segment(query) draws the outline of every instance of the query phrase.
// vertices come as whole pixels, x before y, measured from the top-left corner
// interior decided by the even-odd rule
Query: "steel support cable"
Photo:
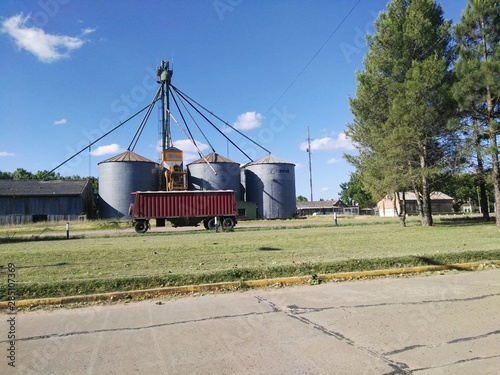
[[[172,96],[173,99],[177,109],[179,112],[183,122],[187,130],[188,135],[181,126],[173,116],[170,112],[169,115],[171,116],[181,129],[185,135],[194,145],[198,151],[199,153],[201,153],[191,132],[182,112],[174,96]],[[202,155],[200,154],[200,158]]]
[[[153,109],[156,102],[159,98],[159,96],[161,92],[161,86],[156,93],[153,100],[150,104],[148,110],[145,115],[138,128],[132,140],[127,149],[131,151],[133,151],[135,148],[140,137],[141,136],[147,122]]]
[[[181,125],[171,113],[170,111],[169,114],[169,115],[174,121],[187,138],[190,138],[194,145],[197,150],[200,157],[201,158],[203,158],[212,170],[213,171],[216,176],[217,174],[217,173],[213,168],[208,161],[203,155],[201,151],[198,147],[193,138],[191,138],[190,137],[182,127]]]
[[[276,100],[271,106],[265,113],[266,116],[291,88],[304,72],[315,59],[323,49],[330,40],[336,33],[349,17],[361,1],[362,0],[358,0],[352,7],[337,26],[326,40],[312,57],[297,75],[280,96]]]
[[[210,124],[228,141],[244,155],[251,161],[253,162],[253,159],[252,159],[239,147],[228,137],[214,124],[197,108],[187,99],[185,98],[181,92],[178,92],[180,96],[184,98],[189,105],[201,116]],[[172,87],[175,89],[173,86]]]
[[[174,96],[174,94],[178,96],[179,101],[188,114],[195,125],[202,135],[205,140],[211,148],[212,152],[216,152],[214,148],[200,127],[181,98],[180,97],[176,92],[172,91],[172,96],[181,116],[187,128],[187,124]],[[194,137],[192,137],[193,141],[194,143]]]
[[[132,140],[127,149],[127,150],[132,151],[134,150],[140,137],[141,136],[147,122],[154,107],[154,105],[150,105],[146,113],[137,130]]]
[[[198,149],[196,142],[192,134],[188,125],[182,112],[174,95],[172,95],[173,100],[185,126],[189,134],[188,138],[190,139],[197,149]],[[212,148],[213,152],[215,152],[215,151],[212,146],[212,145],[209,146]],[[189,113],[189,111],[185,110]]]
[[[171,85],[173,89],[183,97],[190,105],[194,107],[190,102],[191,101],[223,123],[254,144],[265,151],[269,154],[271,154],[271,152],[237,129],[232,126],[226,121],[222,119],[199,103],[177,88],[175,86]],[[215,127],[215,125],[211,123],[214,127]],[[205,115],[203,117],[206,119]],[[241,151],[240,147],[238,149]],[[217,128],[216,126],[217,130],[220,130]],[[200,113],[199,110],[198,113]]]
[[[92,144],[93,145],[126,123],[134,118],[145,110],[151,105],[149,103],[148,105],[141,109],[137,112],[125,120],[103,135],[92,142],[87,146],[76,153],[75,154],[58,165],[50,171],[45,174],[42,178],[42,179],[53,172],[60,167],[80,154],[84,151],[91,148]]]
[[[180,90],[177,90],[173,85],[172,87],[193,109],[211,125],[225,138],[244,155],[251,161],[253,162],[253,159],[249,156],[239,147],[226,135],[211,121],[197,108],[185,97],[184,96]],[[259,145],[252,140],[252,142],[256,144],[258,146],[262,148],[264,148],[263,147]],[[244,135],[244,137],[250,140],[251,140],[251,139]],[[207,111],[207,109],[202,107],[204,109]],[[199,105],[199,104],[195,102],[195,103]]]

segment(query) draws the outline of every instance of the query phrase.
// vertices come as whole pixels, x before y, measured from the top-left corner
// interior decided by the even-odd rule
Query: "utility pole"
[[[309,129],[309,126],[307,126],[307,136],[308,146],[306,152],[307,150],[309,161],[309,165],[310,185],[310,199],[312,203],[313,201],[313,191],[312,172],[312,162],[311,153],[312,155],[311,148],[311,141]]]

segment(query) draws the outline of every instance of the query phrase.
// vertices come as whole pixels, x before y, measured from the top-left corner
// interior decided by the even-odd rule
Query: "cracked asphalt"
[[[389,278],[284,288],[271,288],[223,294],[214,294],[71,309],[61,309],[27,312],[19,311],[16,315],[15,367],[8,366],[7,314],[2,320],[0,372],[4,374],[417,374],[498,374],[500,367],[500,269],[471,272],[452,272],[441,275]]]

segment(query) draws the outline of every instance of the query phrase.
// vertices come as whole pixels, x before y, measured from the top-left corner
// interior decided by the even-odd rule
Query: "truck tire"
[[[143,220],[139,221],[136,221],[134,225],[134,228],[137,233],[143,233],[147,232],[149,226],[147,221]]]
[[[204,221],[204,225],[206,221],[206,225],[205,226],[207,230],[214,230],[215,228],[215,218],[211,218]]]
[[[223,228],[226,229],[230,229],[234,227],[235,226],[235,222],[234,218],[231,217],[227,217],[223,219],[222,224]]]

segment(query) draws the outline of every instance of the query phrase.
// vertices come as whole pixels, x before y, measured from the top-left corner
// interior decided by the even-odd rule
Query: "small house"
[[[431,210],[433,214],[445,214],[454,213],[453,204],[453,198],[441,192],[433,192],[431,195]],[[395,217],[400,210],[401,206],[399,201],[394,201],[394,196],[386,196],[377,203],[377,209],[380,217]],[[408,214],[418,214],[418,209],[416,195],[412,192],[405,192],[406,212]],[[400,197],[402,197],[402,193],[400,193]]]

